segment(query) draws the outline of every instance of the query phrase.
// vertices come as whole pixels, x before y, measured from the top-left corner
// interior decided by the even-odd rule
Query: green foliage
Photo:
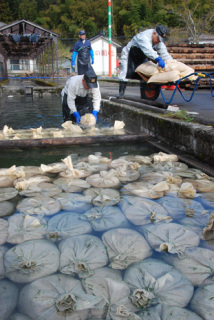
[[[6,24],[12,21],[12,13],[8,4],[5,0],[1,0],[0,5],[0,22],[6,23]]]
[[[185,29],[189,36],[194,37],[193,42],[198,40],[199,35],[204,32],[214,32],[214,0],[138,0],[112,0],[112,37],[120,39],[125,45],[136,33],[149,27],[153,27],[158,24],[163,24],[169,27],[177,30],[181,28]],[[108,26],[108,0],[0,0],[0,21],[6,23],[24,18],[60,34],[62,38],[70,38],[77,39],[79,30],[84,28],[87,33],[87,37],[91,37],[105,30],[107,36]]]
[[[22,0],[19,5],[18,14],[18,18],[20,19],[24,19],[28,20],[33,21],[36,19],[37,15],[37,4],[35,0]]]
[[[194,121],[194,119],[190,117],[190,115],[184,110],[180,110],[180,111],[173,113],[170,112],[165,114],[164,117],[178,119],[186,122],[190,122]]]

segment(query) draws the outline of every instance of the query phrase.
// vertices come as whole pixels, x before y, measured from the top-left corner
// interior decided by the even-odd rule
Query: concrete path
[[[203,118],[208,125],[210,120],[214,121],[214,97],[212,97],[210,90],[204,89],[200,89],[195,92],[193,98],[191,102],[185,102],[179,92],[176,93],[170,105],[179,107],[180,110],[185,110],[188,112],[192,112],[196,113],[196,116]],[[100,82],[101,94],[110,97],[117,97],[119,90],[119,84],[110,82]],[[136,86],[127,86],[125,93],[125,96],[129,96],[131,97],[140,99],[140,87]],[[168,101],[171,97],[173,92],[169,91],[163,90],[164,95]],[[193,91],[191,90],[186,90],[182,92],[186,98],[190,98]],[[164,103],[161,93],[156,101]]]

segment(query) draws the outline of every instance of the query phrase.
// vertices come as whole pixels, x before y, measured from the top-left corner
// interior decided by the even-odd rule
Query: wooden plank
[[[0,140],[0,149],[19,149],[40,148],[65,146],[80,145],[97,144],[110,143],[114,143],[137,142],[141,142],[147,140],[150,136],[147,134],[137,134],[133,135],[117,135],[89,136],[79,137],[59,138],[37,139],[14,140]]]

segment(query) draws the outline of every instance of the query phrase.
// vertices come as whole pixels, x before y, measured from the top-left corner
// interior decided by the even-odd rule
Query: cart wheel
[[[149,84],[143,83],[145,84],[141,84],[141,99],[151,100],[153,101],[157,99],[160,93],[160,86],[155,84]]]

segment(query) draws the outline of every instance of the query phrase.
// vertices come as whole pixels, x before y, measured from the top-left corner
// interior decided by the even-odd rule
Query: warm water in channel
[[[145,143],[145,145],[102,145],[66,148],[38,149],[28,151],[14,150],[2,152],[0,160],[0,193],[0,229],[0,301],[1,319],[18,320],[36,319],[40,320],[69,319],[139,319],[172,320],[176,319],[207,320],[214,320],[214,251],[213,218],[214,205],[213,190],[214,180],[201,172],[177,161],[176,156],[168,157]],[[5,114],[6,124],[16,129],[33,127],[30,120],[22,127],[12,122]],[[60,109],[55,109],[53,120],[61,117]],[[41,117],[38,126],[42,125],[46,120]],[[17,167],[7,171],[13,164]],[[61,118],[56,126],[60,126]],[[53,127],[52,120],[49,127]]]

